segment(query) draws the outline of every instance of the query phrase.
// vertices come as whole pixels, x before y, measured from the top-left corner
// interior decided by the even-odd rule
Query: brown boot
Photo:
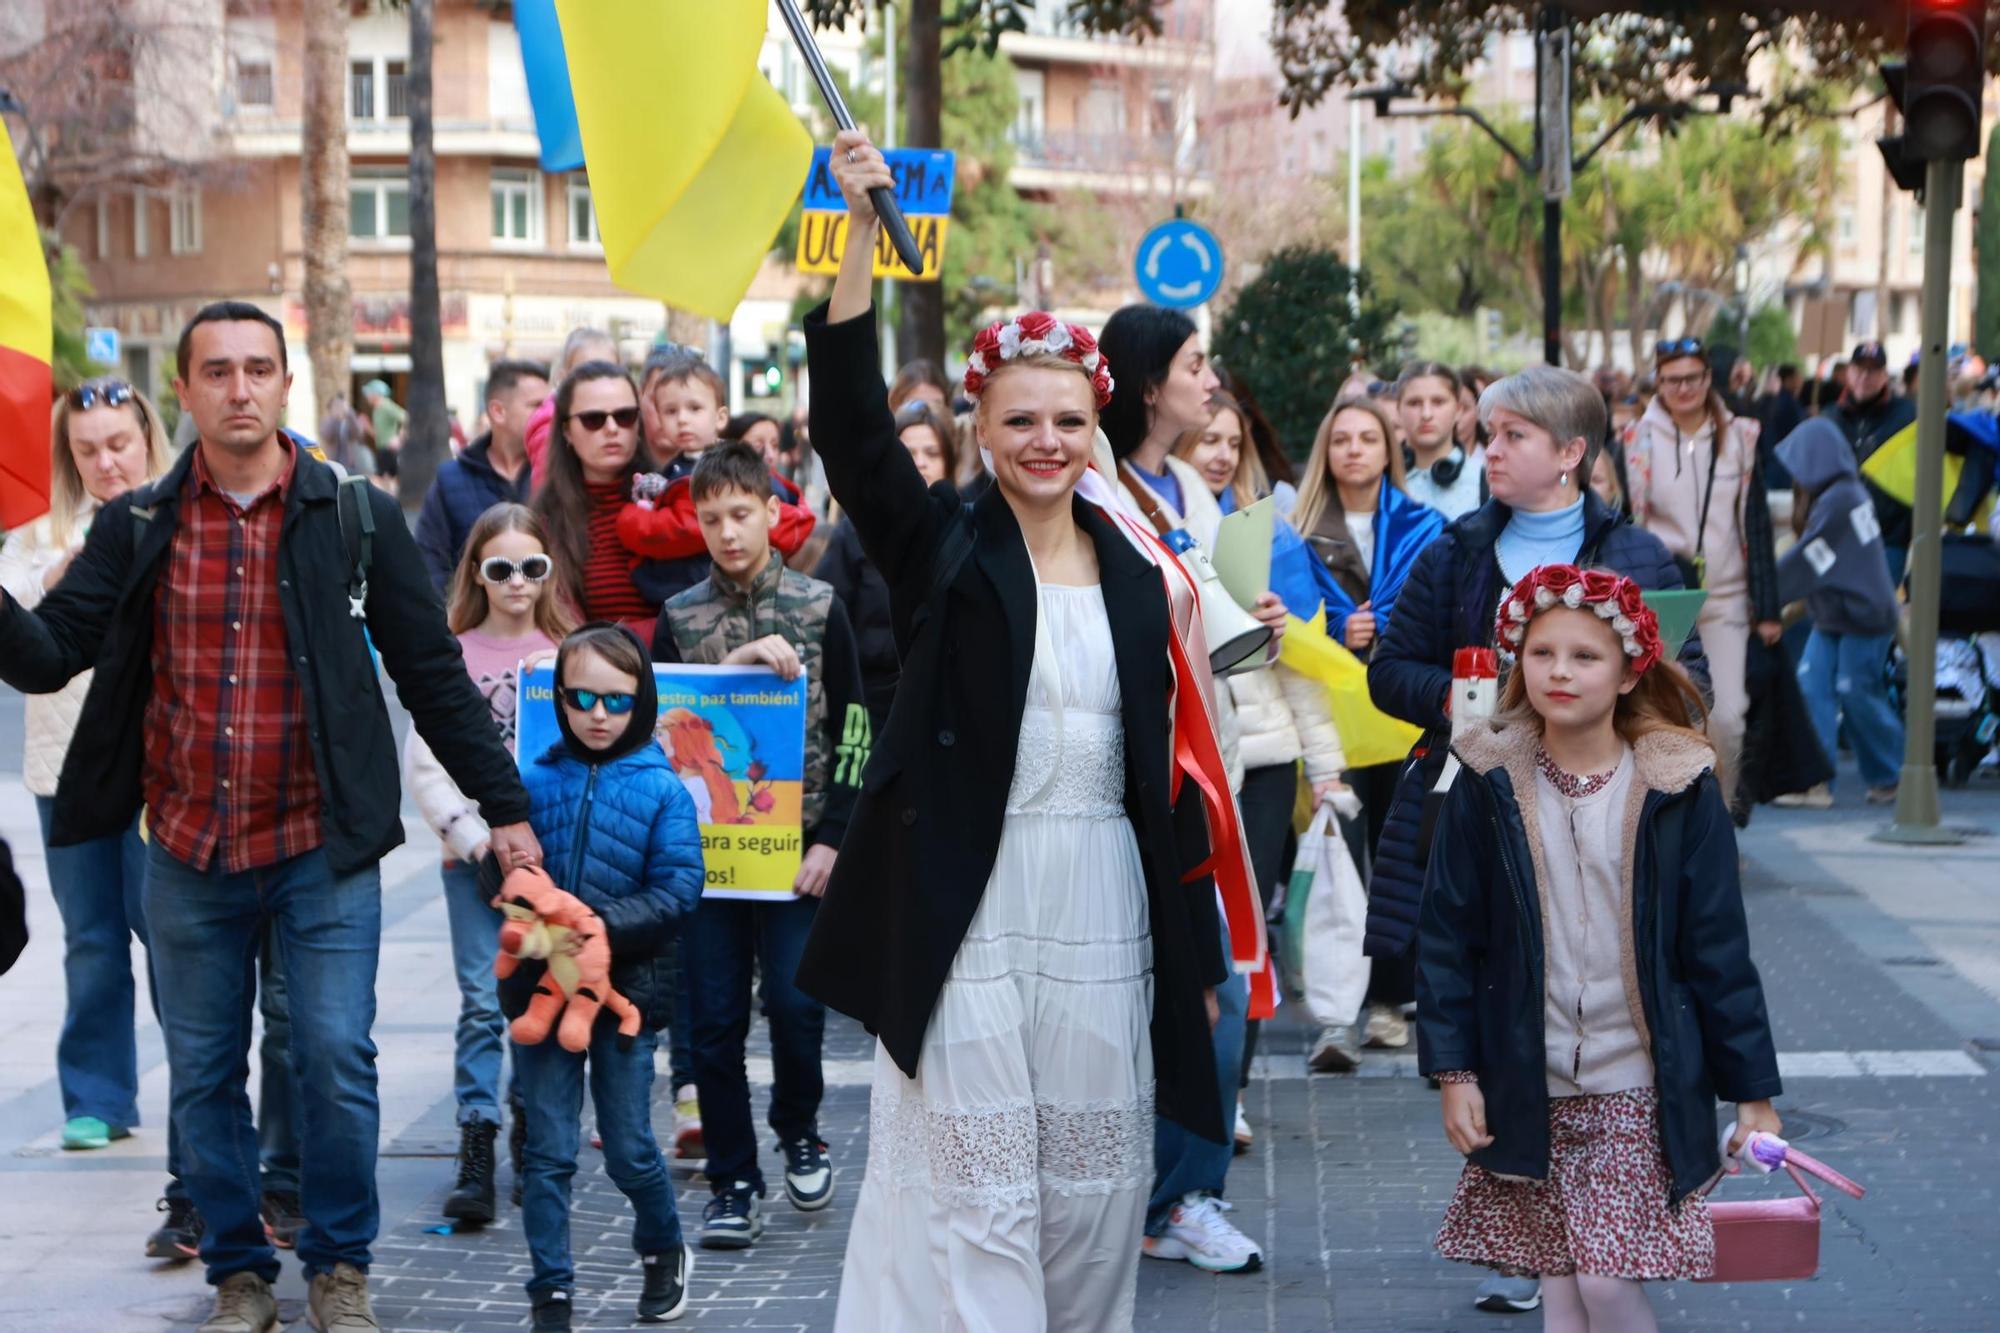
[[[323,1333],[379,1333],[380,1325],[373,1314],[368,1294],[366,1274],[352,1264],[338,1263],[332,1271],[314,1276],[309,1285],[308,1318],[312,1328]]]
[[[199,1326],[199,1333],[272,1333],[279,1328],[278,1306],[269,1286],[257,1273],[244,1271],[230,1275],[218,1284],[213,1312],[208,1320]]]

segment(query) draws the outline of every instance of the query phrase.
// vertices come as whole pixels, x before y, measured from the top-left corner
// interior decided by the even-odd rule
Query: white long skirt
[[[869,1162],[846,1255],[836,1329],[843,1333],[919,1330],[1104,1333],[1130,1329],[1145,1210],[1152,1181],[1151,941],[1140,852],[1122,806],[1123,756],[1115,671],[1096,589],[1043,588],[1042,607],[1052,633],[1039,654],[995,869],[933,1013],[913,1080],[878,1047],[871,1103]],[[1032,706],[1053,691],[1062,708]],[[1061,654],[1046,675],[1043,653]]]

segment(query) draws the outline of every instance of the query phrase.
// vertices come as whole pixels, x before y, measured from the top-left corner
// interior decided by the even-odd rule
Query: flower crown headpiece
[[[1114,385],[1107,362],[1092,334],[1081,326],[1062,322],[1046,312],[1033,311],[1008,321],[997,321],[977,334],[964,374],[963,391],[967,397],[977,402],[989,378],[1004,365],[1024,355],[1051,354],[1077,365],[1089,376],[1099,411],[1110,405]]]
[[[1518,655],[1529,623],[1538,613],[1558,606],[1591,610],[1606,621],[1619,636],[1634,673],[1641,675],[1665,655],[1656,615],[1644,602],[1641,590],[1633,580],[1605,569],[1584,569],[1568,564],[1539,566],[1519,581],[1501,602],[1495,624],[1495,639],[1509,655]]]

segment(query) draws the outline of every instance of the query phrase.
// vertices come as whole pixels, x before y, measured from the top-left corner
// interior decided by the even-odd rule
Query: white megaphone
[[[1274,632],[1249,614],[1228,592],[1207,553],[1183,527],[1161,535],[1161,540],[1175,553],[1185,569],[1195,575],[1195,584],[1212,673],[1219,677],[1259,670],[1268,665],[1267,651]],[[1100,428],[1094,439],[1094,464],[1103,478],[1117,478],[1119,466],[1106,436]]]
[[[1250,615],[1227,590],[1206,551],[1190,538],[1186,544],[1172,542],[1182,563],[1196,577],[1204,634],[1209,647],[1211,671],[1218,676],[1245,674],[1268,666],[1267,650],[1274,631]]]

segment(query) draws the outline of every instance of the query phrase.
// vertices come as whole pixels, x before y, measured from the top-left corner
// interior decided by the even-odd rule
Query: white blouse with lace
[[[1146,1203],[1152,1181],[1151,938],[1140,849],[1124,808],[1125,762],[1115,655],[1099,587],[1040,587],[1036,654],[996,864],[932,1015],[914,1080],[878,1048],[871,1101],[870,1158],[846,1257],[836,1329],[1129,1330]]]

